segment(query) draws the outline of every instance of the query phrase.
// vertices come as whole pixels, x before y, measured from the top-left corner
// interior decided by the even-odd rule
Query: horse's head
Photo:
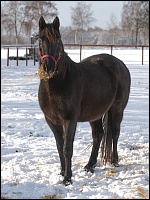
[[[58,17],[56,17],[52,23],[48,24],[47,25],[43,17],[41,17],[39,21],[39,46],[40,64],[42,66],[45,72],[51,77],[53,77],[53,76],[57,70],[57,64],[59,60],[64,49],[63,50],[63,45],[61,40],[61,36],[59,30],[60,23]]]

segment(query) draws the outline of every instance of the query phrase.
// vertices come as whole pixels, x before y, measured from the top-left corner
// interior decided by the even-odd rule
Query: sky
[[[107,25],[110,21],[111,14],[113,13],[116,17],[118,23],[119,23],[121,19],[121,15],[123,4],[124,1],[86,1],[87,4],[91,4],[91,11],[93,11],[93,16],[96,20],[94,24],[94,26],[97,26],[104,29],[107,29]],[[58,17],[60,18],[60,22],[62,26],[71,26],[71,7],[76,7],[78,1],[55,1],[56,5],[57,8],[59,13]]]
[[[105,166],[100,162],[100,158],[98,155],[98,161],[93,174],[85,172],[83,168],[88,162],[91,151],[90,145],[92,141],[91,136],[91,129],[88,122],[78,123],[74,143],[74,148],[72,160],[72,168],[73,174],[72,178],[73,184],[66,187],[60,184],[63,178],[59,175],[60,169],[60,164],[54,136],[47,124],[38,102],[38,89],[40,80],[37,74],[38,62],[34,67],[33,60],[29,60],[27,67],[24,61],[19,60],[19,66],[16,66],[16,61],[11,60],[9,66],[6,66],[6,62],[7,50],[3,49],[1,51],[1,197],[11,199],[52,199],[52,197],[64,199],[149,199],[149,50],[144,50],[144,65],[141,65],[141,49],[132,50],[128,49],[119,49],[113,50],[113,54],[124,62],[130,71],[131,77],[131,88],[129,100],[124,112],[124,116],[121,125],[121,131],[118,143],[118,150],[120,167],[115,167],[109,164]],[[109,49],[102,49],[98,50],[83,50],[83,58],[98,53],[110,53]],[[80,58],[78,50],[65,50],[74,61],[78,62]],[[19,55],[22,56],[25,54],[25,50],[19,50]],[[11,49],[10,52],[11,55],[16,55],[16,50]]]
[[[107,29],[108,24],[110,21],[111,14],[114,14],[116,17],[117,23],[119,23],[121,19],[121,14],[123,6],[123,2],[125,1],[86,1],[85,0],[86,4],[91,4],[91,11],[93,11],[93,16],[95,19],[95,24],[94,22],[93,27],[96,26],[101,27],[99,28]],[[75,7],[79,1],[54,1],[58,10],[59,13],[58,16],[60,18],[60,22],[61,26],[71,26],[71,7]],[[4,1],[2,1],[1,3],[3,6]],[[53,21],[53,18],[52,20],[49,21]]]

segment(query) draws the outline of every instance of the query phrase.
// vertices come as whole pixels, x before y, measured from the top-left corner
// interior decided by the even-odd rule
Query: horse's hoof
[[[61,170],[60,173],[60,175],[64,176],[65,173],[64,170]]]
[[[72,183],[71,179],[66,180],[65,177],[64,179],[61,183],[62,185],[67,186],[72,184]]]
[[[118,162],[113,162],[113,164],[112,162],[113,166],[118,167],[119,167],[119,166]]]
[[[88,165],[87,164],[84,168],[85,171],[87,172],[91,171],[89,172],[94,173],[94,172],[93,168],[95,167],[91,167]]]

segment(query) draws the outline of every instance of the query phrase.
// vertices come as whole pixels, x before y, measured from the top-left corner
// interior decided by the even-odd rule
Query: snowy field
[[[38,67],[38,62],[35,67],[30,59],[25,67],[25,61],[19,61],[19,66],[16,66],[16,61],[10,61],[10,66],[6,66],[6,51],[1,49],[1,198],[16,199],[40,199],[44,198],[69,199],[149,199],[149,106],[149,50],[144,51],[144,65],[141,65],[141,50],[115,50],[114,55],[123,60],[129,69],[131,74],[131,89],[129,101],[125,111],[123,120],[121,126],[121,134],[119,138],[118,147],[119,160],[120,167],[114,167],[110,165],[103,166],[98,157],[97,166],[93,174],[85,172],[83,168],[88,162],[91,151],[91,147],[87,148],[91,143],[91,129],[88,122],[78,123],[74,144],[74,149],[72,161],[72,168],[73,174],[72,178],[73,184],[66,187],[60,184],[62,177],[59,173],[60,171],[60,166],[58,154],[54,137],[52,132],[45,121],[43,114],[39,106],[37,95],[38,93],[39,79],[36,74]],[[71,51],[66,50],[72,59],[78,63],[80,56]],[[101,52],[91,50],[83,54],[84,57]]]

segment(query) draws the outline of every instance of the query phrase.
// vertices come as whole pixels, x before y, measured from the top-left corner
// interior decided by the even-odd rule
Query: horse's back
[[[115,99],[117,103],[118,101],[123,105],[121,106],[125,107],[128,101],[130,90],[131,79],[129,70],[128,69],[124,63],[121,60],[114,56],[109,54],[97,54],[84,59],[80,62],[83,63],[85,66],[87,62],[88,64],[88,66],[98,66],[96,67],[100,69],[100,72],[102,72],[104,68],[105,69],[109,72],[109,75],[115,77],[115,79],[117,87],[116,97]]]
[[[124,63],[121,60],[114,56],[109,54],[96,54],[98,55],[94,55],[84,59],[79,63],[83,63],[84,65],[88,64],[88,66],[98,66],[96,67],[101,69],[99,70],[103,70],[103,68],[107,69],[108,71],[116,77],[117,81],[119,81],[123,84],[125,84],[125,83],[130,85],[130,73],[128,69]]]
[[[99,67],[104,67],[108,69],[110,69],[108,70],[114,74],[116,73],[116,74],[120,72],[120,73],[124,73],[128,75],[129,77],[130,75],[128,68],[126,66],[121,60],[114,56],[109,54],[96,54],[98,55],[94,55],[84,59],[79,63],[88,63],[92,65],[90,66],[95,65],[97,65]]]

